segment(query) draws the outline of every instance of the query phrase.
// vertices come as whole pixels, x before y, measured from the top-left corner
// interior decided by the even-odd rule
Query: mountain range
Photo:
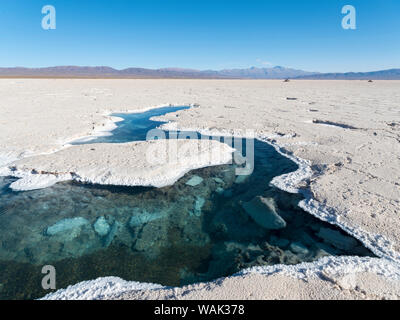
[[[177,68],[146,69],[144,68],[129,68],[120,70],[103,66],[99,67],[75,66],[59,66],[55,67],[35,68],[25,68],[21,67],[9,68],[0,68],[0,78],[15,78],[19,77],[38,78],[144,78],[199,79],[323,79],[327,80],[334,79],[365,80],[378,80],[382,79],[393,80],[400,80],[400,69],[394,69],[370,72],[326,73],[311,72],[278,66],[269,68],[261,68],[253,67],[245,69],[226,69],[217,71],[213,70],[201,70]]]
[[[400,80],[400,69],[388,69],[390,70],[385,70],[369,72],[359,72],[337,73],[324,73],[309,75],[301,76],[297,78],[305,79],[336,80]]]

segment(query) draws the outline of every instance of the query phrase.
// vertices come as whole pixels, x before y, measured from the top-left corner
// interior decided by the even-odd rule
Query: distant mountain
[[[58,67],[36,68],[0,68],[0,77],[35,77],[86,78],[94,77],[95,78],[196,78],[200,79],[205,78],[228,79],[279,79],[292,78],[302,76],[314,75],[315,73],[292,69],[278,66],[273,68],[258,68],[254,67],[247,69],[227,69],[218,71],[210,70],[202,70],[174,68],[151,69],[139,68],[130,68],[119,70],[108,67],[90,67],[68,66],[56,66]]]
[[[272,68],[260,68],[252,67],[248,69],[228,69],[219,71],[218,74],[228,77],[240,78],[257,79],[281,79],[298,77],[303,76],[308,76],[318,74],[314,72],[310,72],[277,66]]]
[[[288,79],[321,79],[330,80],[334,79],[361,80],[375,80],[384,79],[391,80],[400,79],[400,69],[395,69],[371,72],[356,73],[352,72],[346,73],[323,73],[311,72],[278,66],[270,68],[261,68],[253,67],[246,69],[226,69],[217,71],[213,70],[201,70],[177,68],[146,69],[144,68],[130,68],[119,70],[109,67],[101,66],[97,67],[63,66],[39,68],[25,68],[21,67],[11,68],[0,68],[0,77],[5,78],[25,77],[42,78],[142,78],[185,79]]]
[[[308,79],[331,80],[400,80],[400,69],[391,69],[387,70],[368,72],[359,72],[337,73],[323,73],[296,77],[296,79]]]

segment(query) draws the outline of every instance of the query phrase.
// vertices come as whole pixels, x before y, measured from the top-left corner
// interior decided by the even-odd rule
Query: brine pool
[[[56,270],[57,290],[85,280],[108,276],[117,276],[127,280],[155,283],[167,286],[178,286],[211,280],[231,275],[249,267],[279,264],[295,264],[314,261],[326,255],[345,255],[374,256],[360,242],[336,227],[315,218],[298,207],[301,196],[287,193],[268,185],[274,177],[297,170],[297,164],[280,154],[269,144],[256,140],[254,146],[255,151],[254,172],[248,176],[236,176],[236,164],[210,167],[192,171],[183,177],[172,186],[163,188],[117,187],[64,182],[42,190],[19,192],[10,191],[9,186],[16,178],[0,177],[0,299],[30,299],[42,297],[52,291],[42,289],[41,283],[43,276],[41,270],[44,265],[53,265]],[[80,140],[74,144],[88,143],[123,142],[144,140],[148,131],[158,126],[160,122],[150,121],[152,117],[187,108],[183,107],[168,107],[135,114],[114,114],[123,119],[111,136],[99,137],[92,141]]]

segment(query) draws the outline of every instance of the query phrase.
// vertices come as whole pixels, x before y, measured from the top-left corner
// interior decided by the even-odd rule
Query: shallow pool
[[[211,280],[233,274],[247,267],[278,264],[295,264],[305,261],[312,261],[327,255],[347,255],[374,256],[361,243],[337,228],[319,220],[300,209],[297,205],[302,197],[281,191],[268,185],[273,177],[297,170],[296,164],[281,155],[269,144],[256,140],[254,144],[255,157],[254,172],[249,176],[236,176],[236,164],[211,167],[192,171],[172,186],[159,189],[135,187],[114,187],[73,183],[60,183],[47,189],[25,192],[13,192],[7,187],[15,178],[0,178],[0,298],[5,299],[28,299],[40,297],[50,292],[41,288],[42,275],[41,270],[44,265],[54,265],[57,273],[57,289],[82,281],[105,276],[117,276],[127,280],[157,283],[169,286],[177,286]],[[160,122],[150,121],[151,117],[182,109],[169,107],[155,110],[141,114],[115,114],[126,119],[119,123],[113,135],[96,139],[89,143],[124,142],[145,139],[147,131],[158,126]]]

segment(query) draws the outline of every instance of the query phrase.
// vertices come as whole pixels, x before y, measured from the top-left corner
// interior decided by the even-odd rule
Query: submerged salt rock
[[[320,249],[316,252],[315,259],[316,260],[317,260],[324,257],[332,255],[326,251],[322,249]]]
[[[351,250],[358,245],[357,241],[353,238],[346,236],[343,235],[338,231],[327,228],[321,228],[318,234],[316,234],[326,242],[330,244],[339,249],[349,251],[347,250]]]
[[[249,215],[259,225],[267,229],[271,230],[275,230],[282,229],[286,227],[286,222],[281,218],[277,212],[276,204],[272,198],[265,198],[258,196],[253,199],[249,202],[242,203],[242,206]]]
[[[110,230],[110,231],[104,241],[104,247],[108,247],[111,244],[119,230],[122,226],[118,221],[115,221]]]
[[[309,251],[303,244],[296,242],[290,245],[290,250],[295,253],[303,255],[306,255],[310,252]]]
[[[222,187],[218,187],[215,191],[217,194],[222,195],[224,192],[225,191]]]
[[[55,225],[51,226],[46,229],[46,234],[50,236],[56,235],[56,234],[64,232],[74,230],[72,229],[77,229],[83,226],[84,225],[89,224],[89,221],[84,218],[80,217],[75,218],[65,219],[58,221]]]
[[[219,184],[224,184],[224,181],[220,178],[216,177],[212,179],[214,180],[214,181]]]
[[[289,250],[285,250],[283,255],[284,257],[284,262],[285,264],[294,265],[300,263],[301,261],[299,257],[291,251]]]
[[[102,237],[107,235],[110,231],[111,227],[110,226],[106,220],[105,217],[102,216],[97,219],[93,227],[94,227],[95,232],[100,236]]]
[[[191,179],[186,182],[186,185],[193,187],[200,185],[203,181],[204,179],[196,175],[191,178]]]
[[[238,175],[240,176],[236,176],[238,177],[236,178],[234,183],[237,184],[242,184],[246,182],[248,180],[249,176],[250,175]]]
[[[130,222],[129,220],[129,225],[131,228],[135,228],[152,221],[162,218],[164,216],[160,213],[150,213],[146,211],[143,211],[131,217]]]
[[[196,197],[195,205],[194,210],[194,215],[198,217],[201,215],[201,211],[205,203],[205,199],[202,197],[198,197],[200,196]]]

